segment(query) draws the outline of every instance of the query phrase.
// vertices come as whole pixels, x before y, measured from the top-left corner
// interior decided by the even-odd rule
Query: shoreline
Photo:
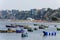
[[[1,21],[5,21],[16,22],[36,22],[47,23],[60,23],[60,21],[50,21],[52,22],[48,21],[42,20],[44,21],[38,20],[31,20],[33,21],[29,20],[3,20]]]

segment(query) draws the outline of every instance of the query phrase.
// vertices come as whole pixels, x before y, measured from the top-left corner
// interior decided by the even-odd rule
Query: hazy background
[[[36,9],[40,8],[38,9],[43,8],[48,8],[49,7],[55,9],[60,7],[60,0],[0,0],[0,10],[5,9],[10,9],[8,10],[13,9],[26,10],[33,9],[34,8],[38,8]]]

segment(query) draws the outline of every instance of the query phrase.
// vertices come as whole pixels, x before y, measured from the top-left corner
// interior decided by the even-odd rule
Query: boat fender
[[[44,35],[46,35],[47,37],[48,33],[48,32],[43,31]]]
[[[49,35],[50,37],[50,33],[49,31]]]
[[[56,35],[56,32],[51,32],[53,33],[43,31],[43,33],[45,36],[50,35],[48,36],[53,35],[51,36]]]
[[[57,32],[52,32],[52,34],[51,32],[52,36],[57,34],[55,33]]]

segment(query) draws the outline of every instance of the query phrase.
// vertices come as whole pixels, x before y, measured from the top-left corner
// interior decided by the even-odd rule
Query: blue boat
[[[22,29],[20,30],[16,30],[16,33],[23,33],[25,31]]]

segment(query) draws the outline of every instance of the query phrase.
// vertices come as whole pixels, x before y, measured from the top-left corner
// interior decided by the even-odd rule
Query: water
[[[21,37],[21,33],[0,33],[0,40],[60,40],[60,31],[55,31],[57,32],[56,36],[43,36],[43,35],[42,31],[44,30],[39,30],[32,32],[28,32],[28,37],[23,38]],[[13,22],[3,21],[0,21],[0,29],[4,29],[2,30],[8,29],[4,26],[7,24],[15,23]],[[59,28],[60,24],[59,26],[60,23],[48,23],[50,24],[46,23],[41,23],[39,24],[49,25],[54,26],[52,25],[57,25]],[[24,24],[26,23],[14,22],[16,23],[20,24]],[[29,25],[30,25],[34,24],[30,22]],[[49,29],[48,31],[50,31]]]
[[[60,31],[59,33],[58,31],[56,36],[43,36],[43,33],[39,31],[38,32],[34,31],[35,32],[28,33],[28,37],[22,38],[20,33],[0,33],[0,40],[60,40]]]

